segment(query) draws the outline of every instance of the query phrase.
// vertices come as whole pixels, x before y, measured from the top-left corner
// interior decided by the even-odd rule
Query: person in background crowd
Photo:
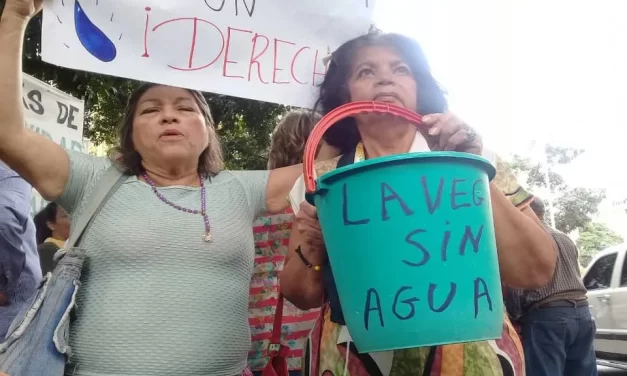
[[[305,145],[311,131],[320,119],[319,114],[298,110],[287,113],[273,131],[268,160],[268,169],[270,170],[302,163]],[[337,149],[322,141],[318,148],[317,155],[317,159],[324,160],[332,158],[338,154]]]
[[[505,300],[510,314],[522,325],[522,334],[527,372],[527,376],[590,376],[597,375],[596,359],[593,344],[596,326],[590,312],[586,295],[587,291],[581,279],[578,257],[578,249],[572,240],[565,234],[547,226],[548,231],[557,245],[558,255],[555,271],[551,281],[543,287],[531,290],[509,289]],[[544,221],[545,207],[541,199],[536,197],[530,206],[539,218]]]
[[[32,187],[16,173],[0,161],[0,342],[4,339],[10,324],[22,307],[36,291],[42,277],[37,252],[35,236],[35,227],[30,216],[30,210]]]
[[[56,264],[54,260],[54,255],[59,249],[64,247],[64,243],[69,238],[70,232],[70,216],[66,211],[55,203],[51,202],[46,205],[34,218],[34,222],[36,227],[36,237],[38,246],[38,250],[42,272],[44,275],[53,270]]]
[[[278,294],[278,274],[282,268],[284,259],[287,252],[294,212],[289,207],[284,213],[272,215],[268,214],[259,217],[253,224],[253,231],[255,239],[255,266],[250,290],[249,319],[251,328],[252,346],[249,356],[249,366],[255,375],[260,375],[268,361],[267,352],[272,332]],[[296,110],[286,114],[274,130],[269,153],[268,166],[270,170],[302,163],[305,144],[312,129],[319,119],[317,115],[312,115],[308,112]],[[283,312],[282,338],[284,344],[289,345],[288,365],[291,376],[301,375],[303,349],[306,339],[318,316],[319,310],[302,311],[285,301]],[[326,160],[337,155],[337,151],[323,142],[318,152],[318,158]]]
[[[325,140],[341,152],[341,157],[315,163],[318,176],[337,168],[380,156],[435,150],[457,151],[487,156],[480,138],[472,128],[449,112],[444,94],[432,75],[425,56],[416,41],[401,35],[372,33],[346,42],[333,53],[320,92],[318,103],[314,108],[324,114],[352,101],[378,101],[398,105],[423,115],[421,129],[399,117],[365,114],[341,120],[325,134]],[[301,176],[290,193],[293,210],[297,213],[284,268],[280,276],[282,293],[301,310],[322,307],[321,316],[310,336],[308,356],[309,366],[304,369],[310,376],[343,375],[357,376],[376,375],[401,376],[408,375],[443,376],[521,376],[525,374],[522,346],[509,320],[504,317],[501,339],[494,341],[483,341],[361,354],[353,344],[347,328],[317,216],[316,209],[305,201],[304,181]],[[535,214],[528,207],[529,195],[519,197],[516,180],[498,176],[503,173],[497,158],[492,158],[497,165],[497,177],[490,184],[490,198],[493,214],[500,272],[503,283],[523,288],[535,288],[546,284],[551,278],[555,264],[556,252],[550,237]]]

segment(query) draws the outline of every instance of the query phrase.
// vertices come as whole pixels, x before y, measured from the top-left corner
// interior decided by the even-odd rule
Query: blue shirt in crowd
[[[32,187],[16,173],[0,161],[0,292],[8,297],[8,305],[0,305],[0,340],[4,339],[9,326],[21,307],[35,292],[42,278],[35,236],[35,227],[30,214]]]

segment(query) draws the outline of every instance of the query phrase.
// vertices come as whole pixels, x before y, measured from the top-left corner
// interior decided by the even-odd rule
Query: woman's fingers
[[[309,218],[316,219],[318,218],[317,213],[316,207],[312,205],[307,202],[308,201],[303,201],[300,205],[300,210],[298,214],[300,216],[304,216]]]
[[[480,138],[471,127],[451,113],[443,114],[431,114],[423,117],[423,124],[428,127],[428,134],[431,139],[430,142],[432,149],[448,151],[459,151],[477,154],[481,154],[482,150],[482,143]]]
[[[322,233],[318,219],[316,208],[312,205],[304,201],[300,206],[300,210],[295,219],[295,222],[297,226],[297,231],[299,231],[305,243],[314,247],[322,247],[324,243]]]
[[[437,140],[435,144],[438,150],[446,150],[445,148],[448,143],[449,138],[461,128],[461,122],[450,113],[446,113],[444,114],[434,114],[426,116],[427,122],[423,117],[423,123],[429,127],[429,135]]]
[[[454,151],[465,142],[467,138],[467,134],[466,130],[460,128],[452,135],[448,138],[446,143],[442,149],[443,150],[450,151]]]
[[[313,223],[301,221],[297,223],[298,227],[298,230],[301,234],[305,242],[309,244],[314,244],[318,245],[323,243],[323,239],[322,232],[320,228],[318,223]]]

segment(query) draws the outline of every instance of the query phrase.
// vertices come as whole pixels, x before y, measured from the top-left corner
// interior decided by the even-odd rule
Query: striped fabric
[[[261,371],[267,363],[267,349],[272,334],[274,315],[277,303],[278,293],[278,274],[282,268],[287,251],[292,223],[294,216],[292,210],[288,209],[285,213],[276,215],[269,215],[258,218],[253,225],[255,244],[255,266],[251,283],[249,307],[249,322],[251,327],[252,345],[249,354],[249,365],[252,371]],[[290,347],[288,365],[290,370],[299,370],[303,367],[301,362],[305,341],[319,314],[318,310],[303,312],[286,301],[284,307],[282,326],[283,343]]]

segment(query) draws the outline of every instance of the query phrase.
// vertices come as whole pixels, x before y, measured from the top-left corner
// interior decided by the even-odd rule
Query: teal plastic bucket
[[[309,198],[316,205],[343,312],[351,336],[359,352],[371,352],[501,338],[504,313],[489,189],[489,181],[495,176],[495,168],[485,159],[471,154],[452,152],[425,152],[390,156],[368,160],[334,170],[317,179],[317,188]]]

